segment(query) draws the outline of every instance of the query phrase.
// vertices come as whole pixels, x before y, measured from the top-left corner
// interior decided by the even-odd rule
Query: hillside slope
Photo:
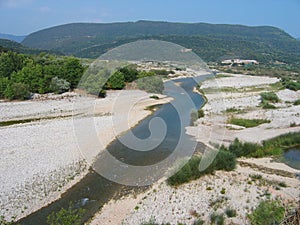
[[[28,35],[22,43],[26,46],[35,48],[57,50],[76,56],[93,58],[97,57],[107,50],[122,44],[141,39],[156,39],[170,41],[192,49],[201,57],[207,61],[217,61],[225,57],[232,57],[253,58],[264,62],[275,60],[290,62],[300,58],[300,44],[297,40],[278,28],[265,26],[259,27],[251,27],[239,25],[220,25],[201,23],[175,23],[163,22],[140,21],[136,22],[116,23],[103,24],[89,23],[77,23],[58,26],[42,30]]]
[[[57,51],[49,50],[36,49],[25,46],[15,41],[10,40],[6,39],[0,39],[0,52],[5,51],[6,51],[10,50],[18,53],[29,54],[38,54],[42,52],[52,53],[54,54],[61,55],[63,54]]]

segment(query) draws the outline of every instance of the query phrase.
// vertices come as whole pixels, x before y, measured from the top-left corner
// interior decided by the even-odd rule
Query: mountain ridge
[[[179,23],[152,21],[141,21],[133,22],[103,23],[74,23],[61,25],[44,29],[28,35],[21,44],[33,48],[37,48],[60,51],[66,54],[82,57],[93,58],[97,57],[113,47],[117,47],[116,43],[124,44],[134,40],[147,39],[154,39],[172,41],[175,43],[194,50],[196,54],[208,61],[216,61],[225,55],[238,56],[246,58],[250,57],[266,61],[289,61],[293,58],[300,58],[300,43],[295,39],[281,29],[269,26],[257,26],[253,27],[242,25],[216,24],[200,23]],[[184,41],[184,36],[187,39],[193,39],[193,45],[188,41]],[[240,48],[245,50],[240,52]]]

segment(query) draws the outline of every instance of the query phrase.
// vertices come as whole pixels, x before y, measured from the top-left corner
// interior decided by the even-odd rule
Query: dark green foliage
[[[246,156],[250,155],[258,150],[261,146],[257,144],[253,143],[246,142],[244,143],[241,142],[237,139],[235,139],[233,143],[229,145],[229,151],[235,155],[237,157]]]
[[[118,71],[116,72],[111,76],[109,78],[107,81],[106,88],[111,89],[119,89],[119,90],[124,88],[125,86],[125,79],[123,73],[122,73]]]
[[[210,216],[211,222],[211,224],[216,225],[223,225],[225,220],[224,215],[222,214],[218,214],[214,213]]]
[[[37,56],[24,55],[8,51],[0,54],[0,98],[5,97],[9,99],[25,99],[29,97],[29,93],[38,93],[43,94],[49,92],[61,93],[68,90],[76,87],[84,71],[84,68],[78,59],[71,57],[59,57],[43,53]]]
[[[199,165],[202,157],[194,156],[176,173],[173,176],[169,177],[167,181],[169,185],[174,186],[175,186],[197,179],[203,175],[212,173],[216,170],[223,170],[230,171],[234,169],[236,165],[236,161],[235,156],[231,153],[227,151],[220,150],[217,155],[213,162],[209,165],[210,166],[203,171],[199,171]]]
[[[50,225],[79,225],[83,224],[82,222],[82,218],[85,212],[85,210],[83,209],[74,209],[72,205],[72,203],[71,202],[68,208],[68,209],[63,208],[59,211],[55,213],[56,212],[52,212],[47,218],[47,223]]]
[[[300,99],[299,99],[295,101],[294,104],[295,106],[300,105]]]
[[[70,84],[71,89],[72,89],[76,88],[80,79],[83,74],[84,70],[84,68],[81,64],[78,58],[69,57],[65,59],[63,63],[63,75],[58,77],[61,78],[62,78],[69,82]]]
[[[262,103],[267,102],[278,103],[279,101],[279,99],[277,95],[275,94],[277,93],[271,92],[266,92],[259,94],[261,95],[261,99]]]
[[[265,109],[276,109],[276,105],[275,107],[274,105],[267,102],[263,102],[265,103],[262,103],[262,108]]]
[[[280,221],[284,218],[285,210],[283,206],[278,201],[268,200],[269,201],[264,201],[259,204],[258,207],[254,210],[252,214],[248,215],[249,218],[252,225],[268,225],[279,224]]]
[[[205,116],[205,114],[203,110],[201,109],[199,109],[198,112],[198,118],[201,118]]]
[[[237,215],[237,213],[235,209],[227,208],[225,211],[225,215],[226,213],[227,217],[231,218],[232,217],[236,217]]]
[[[282,154],[284,149],[300,144],[300,133],[289,133],[264,141],[263,141],[262,145],[254,143],[245,142],[245,143],[241,142],[237,139],[235,139],[233,143],[232,142],[228,148],[223,147],[225,146],[221,146],[222,150],[231,152],[233,154],[237,157],[243,157],[241,156],[250,157],[255,157],[260,158],[258,157],[273,156],[277,156]]]
[[[150,95],[150,98],[158,100],[160,98],[156,95],[152,95],[151,97]]]
[[[29,89],[27,85],[22,83],[13,83],[9,85],[8,86],[5,91],[4,94],[5,97],[11,100],[17,99],[22,100],[28,99],[30,95]]]
[[[282,30],[272,27],[250,27],[238,25],[217,25],[201,23],[192,24],[144,21],[106,24],[91,24],[85,23],[69,24],[55,27],[39,31],[29,35],[22,43],[27,46],[43,49],[60,50],[67,54],[72,54],[81,57],[91,57],[96,58],[108,50],[123,44],[131,42],[140,39],[157,39],[172,42],[183,46],[187,48],[192,48],[194,52],[206,61],[218,61],[225,55],[230,57],[249,58],[257,59],[261,62],[268,62],[277,60],[287,62],[299,62],[300,43]]]
[[[291,90],[296,91],[300,90],[300,83],[298,82],[292,81],[290,81],[286,83],[285,86],[286,88]]]
[[[132,68],[132,66],[129,66],[122,68],[119,70],[124,76],[125,82],[132,82],[137,79],[139,73],[138,72],[135,68]]]
[[[17,72],[23,68],[25,59],[25,56],[21,54],[18,54],[14,52],[8,51],[9,52],[4,52],[0,54],[0,77],[5,77],[9,78],[10,76],[13,72]]]
[[[236,125],[241,126],[248,128],[255,127],[265,123],[269,123],[271,122],[270,120],[258,119],[251,119],[235,118],[233,117],[229,119],[228,123]]]

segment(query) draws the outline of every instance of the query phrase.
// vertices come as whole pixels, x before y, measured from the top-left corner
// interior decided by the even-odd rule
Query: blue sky
[[[300,0],[182,0],[89,0],[0,0],[0,33],[6,33],[18,35],[28,34],[41,29],[57,25],[74,22],[115,22],[145,20],[185,22],[196,22],[219,23],[240,24],[256,26],[257,25],[269,25],[279,27],[295,37],[300,37]]]

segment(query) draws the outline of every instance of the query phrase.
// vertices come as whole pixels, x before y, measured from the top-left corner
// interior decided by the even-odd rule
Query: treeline
[[[114,62],[101,62],[98,64],[96,63],[91,65],[79,84],[79,89],[83,89],[89,94],[97,95],[100,97],[105,97],[107,89],[118,90],[123,89],[127,84],[132,86],[132,88],[137,88],[141,90],[152,93],[162,93],[164,89],[163,81],[162,78],[173,71],[159,70],[141,71],[137,69],[136,65],[115,65]]]
[[[60,93],[74,89],[77,85],[85,69],[78,58],[70,57],[65,57],[52,55],[44,53],[37,55],[30,55],[20,54],[10,51],[0,53],[0,98],[6,98],[11,100],[15,99],[19,99],[23,100],[29,98],[30,93],[38,93],[42,94],[51,92]]]

